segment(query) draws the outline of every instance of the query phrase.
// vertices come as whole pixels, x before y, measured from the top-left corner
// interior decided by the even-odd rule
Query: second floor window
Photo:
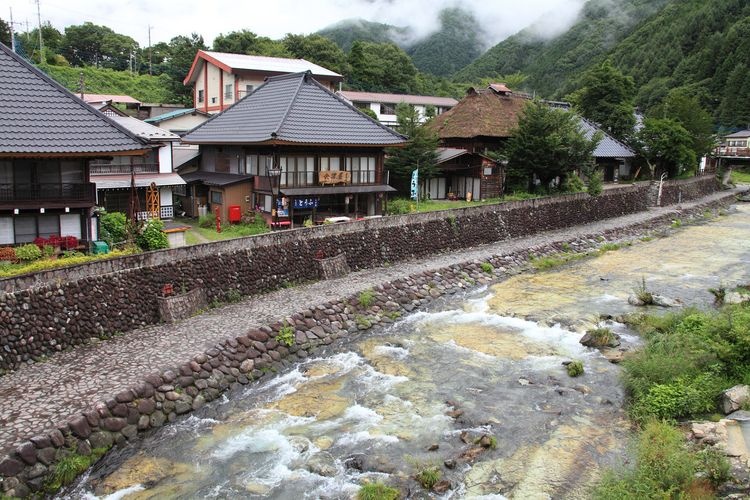
[[[198,90],[198,102],[200,103],[204,102],[204,90],[200,89],[202,90]]]
[[[291,156],[279,158],[279,163],[281,167],[282,171],[280,182],[280,186],[305,186],[313,184],[315,169],[315,161],[314,157],[298,157]]]
[[[271,167],[272,160],[272,156],[268,155],[263,155],[251,154],[246,156],[246,163],[245,168],[246,174],[265,176],[267,173],[267,169]]]
[[[230,99],[231,101],[233,94],[233,86],[232,84],[229,84],[225,85],[225,89],[224,98],[226,99]]]
[[[346,170],[351,171],[351,180],[352,184],[370,184],[375,183],[375,157],[348,157],[346,160]]]
[[[383,115],[394,115],[396,114],[395,109],[395,105],[391,104],[380,104],[380,114]]]

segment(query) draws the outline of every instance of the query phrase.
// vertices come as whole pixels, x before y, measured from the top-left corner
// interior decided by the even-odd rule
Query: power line
[[[42,63],[44,58],[43,53],[44,53],[43,48],[42,28],[41,23],[40,0],[36,0],[37,9],[38,23],[39,50],[39,62]]]

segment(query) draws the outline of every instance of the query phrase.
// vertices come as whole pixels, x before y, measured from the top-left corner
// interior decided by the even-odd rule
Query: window
[[[375,183],[375,157],[350,157],[346,159],[346,170],[351,171],[351,180],[352,184],[370,184]]]
[[[395,105],[391,104],[380,104],[380,114],[383,115],[394,115],[396,114],[395,109]]]
[[[254,89],[254,85],[248,84],[245,87],[245,89],[246,95],[252,93]]]
[[[222,173],[230,173],[230,158],[225,155],[220,154],[216,156],[215,165],[215,172]]]
[[[198,102],[200,103],[204,102],[204,91],[205,90],[201,89],[199,90],[198,91]]]
[[[53,235],[60,235],[60,224],[59,215],[40,215],[38,218],[38,236],[44,238],[48,238]]]
[[[28,216],[20,216],[15,218],[15,243],[31,243],[37,236],[36,221],[36,217],[32,215]]]
[[[320,157],[320,171],[340,171],[340,158],[336,157]]]
[[[14,242],[13,219],[12,217],[0,217],[0,245],[13,244]]]
[[[231,100],[233,97],[233,85],[231,84],[226,84],[225,87],[224,98],[227,99]]]
[[[223,204],[223,193],[219,191],[211,191],[211,203],[220,205]]]
[[[268,168],[270,168],[272,164],[272,155],[263,155],[251,154],[246,156],[245,170],[248,175],[258,175],[265,176]]]
[[[280,182],[280,186],[305,186],[313,184],[315,165],[314,157],[280,157],[279,162],[282,172]]]

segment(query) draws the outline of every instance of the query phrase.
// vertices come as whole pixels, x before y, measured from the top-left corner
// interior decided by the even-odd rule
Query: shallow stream
[[[330,347],[327,352],[267,381],[245,387],[128,447],[108,454],[67,496],[77,498],[145,499],[150,498],[352,498],[364,481],[380,481],[394,485],[413,498],[582,498],[603,469],[625,460],[630,429],[622,409],[624,394],[618,382],[619,367],[578,342],[584,330],[600,321],[600,315],[612,317],[635,310],[626,299],[643,279],[649,290],[700,307],[708,307],[713,299],[707,288],[750,283],[750,206],[740,206],[736,211],[705,224],[687,227],[670,237],[640,243],[543,273],[518,275],[498,284],[438,302],[389,326]],[[421,469],[437,466],[451,487],[444,493],[425,492],[412,477]],[[574,359],[584,361],[585,375],[569,378],[562,363]],[[628,345],[639,342],[623,325],[609,322]]]

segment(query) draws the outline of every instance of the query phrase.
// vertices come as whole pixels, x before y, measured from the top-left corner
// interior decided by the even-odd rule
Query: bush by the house
[[[10,247],[0,247],[0,262],[15,262],[17,259],[16,254],[14,248]]]
[[[74,236],[65,236],[61,237],[56,235],[52,235],[47,238],[37,237],[33,243],[43,250],[46,247],[59,248],[63,250],[73,250],[77,248],[79,244],[78,238]]]
[[[389,202],[387,208],[387,213],[391,215],[407,214],[415,211],[412,200],[402,199],[394,199]]]
[[[588,183],[587,191],[589,195],[594,196],[598,196],[602,193],[603,187],[603,173],[597,169],[590,175]]]
[[[199,226],[203,228],[216,228],[216,215],[212,213],[208,213],[205,215],[199,217]]]
[[[163,232],[164,226],[163,222],[158,219],[151,219],[146,222],[136,238],[137,245],[142,249],[146,251],[168,248],[169,245],[167,235]]]
[[[15,248],[15,255],[18,260],[26,262],[30,262],[42,258],[42,250],[35,244],[31,243]]]
[[[106,241],[111,248],[116,244],[124,242],[127,240],[128,232],[128,222],[125,214],[120,212],[113,212],[103,215],[100,219],[100,239]]]

